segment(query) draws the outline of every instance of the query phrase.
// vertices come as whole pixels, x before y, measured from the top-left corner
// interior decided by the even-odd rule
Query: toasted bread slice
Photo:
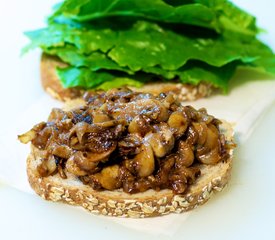
[[[79,97],[84,93],[83,89],[71,88],[64,88],[61,84],[55,71],[56,67],[66,67],[67,65],[59,59],[55,57],[45,54],[43,54],[41,60],[41,68],[40,66],[41,74],[41,79],[42,85],[46,92],[58,100],[65,101],[69,99],[74,99]],[[188,100],[193,100],[204,97],[208,96],[212,92],[213,88],[210,84],[202,83],[196,86],[188,84],[174,83],[155,82],[153,83],[149,83],[140,88],[128,87],[135,91],[152,93],[157,95],[161,93],[172,93],[176,95],[181,101]]]
[[[47,200],[56,201],[61,201],[68,204],[80,206],[94,213],[112,216],[130,217],[139,218],[157,216],[175,212],[178,213],[188,211],[206,202],[213,192],[222,190],[226,185],[230,178],[232,163],[233,149],[229,149],[229,157],[225,160],[214,165],[199,164],[201,174],[193,185],[183,194],[174,194],[172,190],[165,189],[160,191],[150,190],[141,193],[133,194],[126,193],[121,190],[107,191],[98,191],[94,190],[89,186],[84,184],[72,174],[66,171],[67,179],[63,179],[57,174],[46,177],[41,177],[37,170],[37,166],[41,163],[41,151],[33,146],[31,152],[27,160],[27,173],[30,184],[37,194]],[[228,141],[233,141],[233,131],[229,123],[224,122],[220,127],[222,132]],[[67,108],[72,108],[82,103],[75,101],[69,101]]]

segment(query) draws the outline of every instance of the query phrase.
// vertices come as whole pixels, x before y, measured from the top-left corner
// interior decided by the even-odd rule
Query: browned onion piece
[[[26,144],[34,139],[36,135],[36,131],[35,131],[32,129],[27,132],[21,135],[18,135],[18,139],[19,139],[21,143]]]
[[[45,122],[41,122],[41,123],[35,125],[32,129],[25,133],[20,135],[18,135],[18,139],[19,139],[21,143],[26,144],[31,141],[35,139],[36,138],[36,134],[45,128],[46,124]]]
[[[178,157],[176,161],[176,167],[179,166],[183,166],[188,167],[192,165],[194,161],[194,153],[192,147],[190,145],[183,141],[180,141],[178,145],[178,150],[177,155]]]
[[[163,186],[167,187],[167,186],[169,182],[169,174],[171,171],[175,163],[176,156],[174,155],[169,155],[160,163],[160,167],[156,175],[156,181],[157,181],[159,186]]]
[[[206,164],[215,164],[220,161],[221,158],[218,147],[216,148],[215,148],[204,154],[199,155],[197,151],[196,156],[197,158],[201,163]]]

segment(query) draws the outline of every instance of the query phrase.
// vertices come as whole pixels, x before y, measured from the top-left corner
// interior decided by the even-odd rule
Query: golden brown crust
[[[46,92],[47,92],[55,98],[62,101],[65,101],[69,99],[74,99],[80,97],[84,92],[80,90],[75,88],[69,88],[65,89],[61,84],[55,71],[56,67],[66,67],[67,65],[56,57],[50,56],[44,53],[41,59],[41,81],[42,85]],[[196,86],[190,85],[191,84],[171,83],[155,82],[153,83],[146,84],[142,87],[137,89],[133,87],[128,87],[133,90],[137,90],[140,92],[147,92],[155,94],[163,93],[174,93],[181,101],[188,100],[193,100],[204,97],[209,96],[212,90],[211,84],[202,83]]]
[[[149,190],[145,192],[131,195],[126,193],[121,190],[111,191],[94,191],[90,186],[85,185],[71,174],[67,172],[67,179],[61,179],[58,174],[44,178],[39,175],[36,168],[40,161],[40,150],[32,146],[32,150],[27,161],[27,173],[30,184],[37,194],[47,200],[56,201],[61,201],[68,204],[80,206],[94,213],[112,216],[129,217],[139,218],[163,215],[174,212],[177,213],[185,212],[205,203],[209,198],[213,192],[222,190],[226,185],[229,180],[232,166],[232,161],[233,149],[230,150],[230,158],[215,165],[200,165],[201,175],[185,194],[176,195],[170,190],[162,190],[158,192],[153,190]],[[224,123],[223,128],[227,139],[232,141],[232,130],[230,124]]]

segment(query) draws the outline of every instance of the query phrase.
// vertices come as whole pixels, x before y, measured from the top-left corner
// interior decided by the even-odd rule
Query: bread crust
[[[80,89],[74,88],[64,88],[61,84],[55,70],[57,66],[63,68],[68,65],[56,57],[48,55],[43,52],[41,59],[40,69],[41,75],[41,82],[44,90],[48,93],[53,97],[59,100],[64,101],[77,98],[81,96],[84,91]],[[176,95],[178,99],[182,101],[189,100],[194,100],[205,97],[210,95],[213,89],[213,88],[210,84],[202,83],[195,86],[189,84],[173,83],[155,82],[153,83],[149,83],[140,88],[129,87],[132,91],[146,92],[155,94],[166,93],[172,93]]]
[[[188,191],[184,194],[175,194],[170,190],[160,190],[162,191],[148,190],[142,193],[132,194],[125,193],[121,190],[109,191],[96,191],[87,185],[85,185],[73,175],[66,171],[67,179],[60,178],[58,174],[47,177],[41,177],[37,171],[36,167],[40,162],[41,150],[32,146],[30,155],[27,160],[27,173],[30,184],[36,193],[46,200],[59,201],[69,204],[83,207],[92,213],[113,216],[139,218],[159,216],[171,213],[179,213],[188,211],[207,202],[213,192],[220,191],[226,186],[230,178],[232,165],[233,149],[230,149],[230,157],[226,160],[215,165],[208,165],[200,164],[201,175],[194,184],[189,187]],[[222,125],[222,130],[228,140],[232,141],[233,135],[231,125],[225,122]]]

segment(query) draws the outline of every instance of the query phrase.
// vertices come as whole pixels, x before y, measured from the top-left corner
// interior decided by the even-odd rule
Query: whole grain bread
[[[190,186],[186,193],[182,194],[174,194],[170,189],[160,191],[148,190],[146,192],[134,194],[127,194],[121,190],[109,191],[95,191],[89,186],[85,185],[77,178],[72,174],[66,171],[67,179],[63,179],[57,174],[46,177],[41,177],[37,171],[37,167],[41,162],[41,151],[33,146],[27,160],[27,173],[30,184],[36,193],[46,200],[59,201],[73,205],[81,206],[93,213],[101,214],[110,216],[131,217],[137,218],[150,217],[168,214],[173,212],[178,213],[185,212],[205,203],[210,197],[213,192],[220,191],[225,187],[229,180],[232,166],[233,149],[229,149],[229,158],[214,165],[199,164],[201,174],[193,185]],[[233,141],[233,131],[229,123],[225,122],[220,126],[222,132],[228,141]],[[82,100],[78,101],[73,100],[66,103],[65,109],[70,109],[82,104]]]
[[[48,55],[43,52],[41,59],[41,64],[40,68],[41,76],[41,82],[43,87],[45,91],[58,100],[65,101],[69,99],[74,99],[79,97],[83,94],[84,90],[76,88],[64,88],[61,83],[56,73],[56,67],[64,68],[68,65],[56,57]],[[145,84],[143,87],[137,89],[133,87],[128,87],[133,90],[137,90],[140,92],[146,92],[155,94],[166,93],[172,93],[176,95],[179,99],[183,101],[188,100],[195,100],[199,98],[205,97],[210,95],[213,89],[213,88],[210,84],[202,83],[195,85],[176,83],[153,82]]]

